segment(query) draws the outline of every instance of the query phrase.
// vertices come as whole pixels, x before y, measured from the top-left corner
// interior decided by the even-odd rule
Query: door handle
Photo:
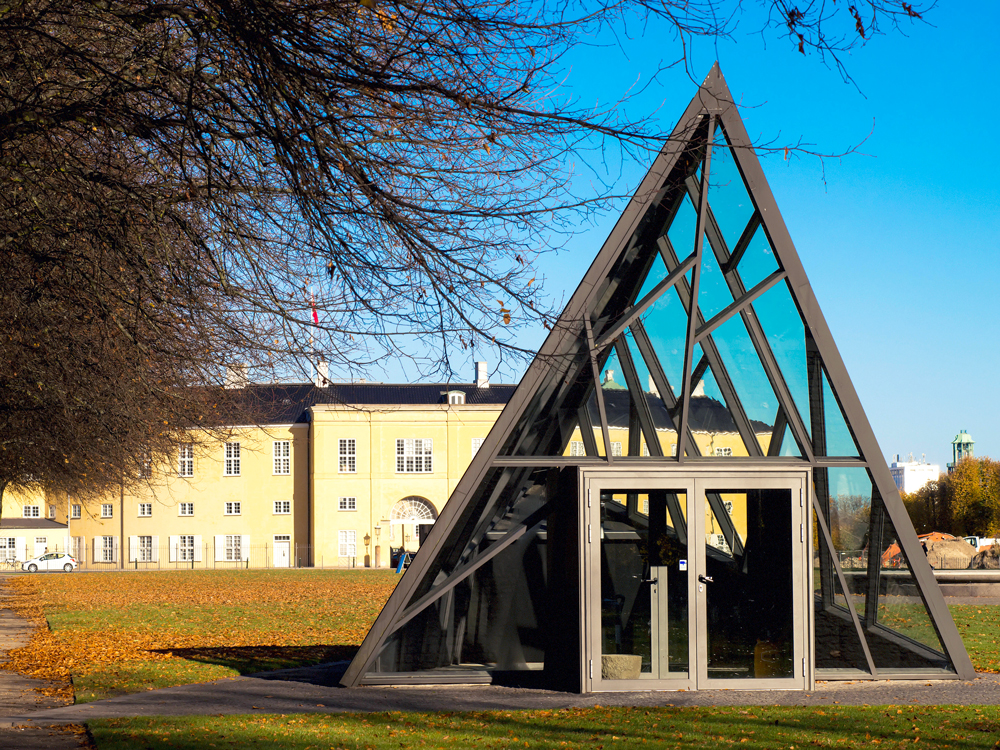
[[[658,583],[658,578],[652,578],[654,579],[646,579],[641,582],[644,583],[656,584]]]
[[[699,582],[704,583],[713,583],[714,581],[713,577],[705,575],[699,575],[698,578]]]

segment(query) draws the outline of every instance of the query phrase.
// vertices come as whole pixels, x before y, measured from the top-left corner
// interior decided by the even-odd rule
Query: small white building
[[[940,475],[940,465],[928,464],[922,455],[920,461],[915,461],[911,453],[906,461],[901,461],[898,453],[889,468],[898,490],[908,493],[915,492],[925,486],[928,482],[937,480]]]
[[[39,556],[48,552],[67,551],[69,541],[67,525],[50,519],[34,518],[19,518],[9,519],[5,518],[0,521],[0,562],[16,560],[23,563],[26,559]]]

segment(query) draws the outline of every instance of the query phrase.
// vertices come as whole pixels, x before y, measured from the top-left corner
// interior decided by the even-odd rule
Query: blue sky
[[[815,55],[801,56],[789,41],[759,36],[760,19],[744,18],[728,41],[694,43],[688,67],[699,82],[717,58],[752,138],[784,145],[801,141],[820,153],[842,153],[861,143],[856,154],[822,160],[810,156],[764,157],[763,168],[885,457],[912,452],[944,467],[951,457],[950,441],[963,428],[976,440],[976,454],[1000,456],[1000,370],[998,254],[1000,247],[1000,151],[991,132],[998,113],[1000,2],[947,3],[926,15],[927,24],[906,25],[903,33],[889,31],[842,58],[855,83],[847,83]],[[567,59],[566,93],[589,105],[614,102],[647,83],[659,60],[673,61],[679,48],[673,36],[651,25],[620,45],[582,46]],[[565,249],[541,262],[547,291],[554,299],[568,299],[619,214],[611,209],[592,226],[581,227]],[[627,104],[626,117],[652,117],[651,126],[669,133],[696,88],[683,68],[667,71]],[[623,165],[616,190],[624,193],[638,184],[651,160]],[[537,348],[543,338],[540,331],[522,336],[520,344]],[[498,373],[505,383],[519,378],[523,368]]]
[[[1000,261],[1000,150],[990,132],[998,113],[1000,3],[966,2],[933,10],[924,23],[878,37],[843,59],[857,86],[847,83],[815,56],[802,57],[788,42],[769,39],[765,48],[753,19],[743,22],[729,41],[694,46],[689,67],[700,81],[717,58],[735,99],[749,105],[741,112],[751,137],[795,145],[800,139],[823,153],[841,153],[860,143],[857,153],[838,159],[770,156],[762,161],[766,175],[885,456],[912,452],[944,467],[951,457],[950,441],[963,428],[976,440],[976,454],[1000,456],[1000,325]],[[583,48],[573,59],[567,83],[584,103],[617,101],[632,84],[644,84],[660,59],[676,56],[677,44],[650,28],[642,37],[626,42],[628,57],[618,47]],[[566,250],[544,262],[548,291],[557,298],[571,293],[617,217],[613,211],[594,227],[582,228]],[[669,71],[629,105],[629,114],[654,117],[656,126],[668,132],[695,91],[689,76],[681,70]],[[648,164],[625,167],[620,188],[636,185]]]

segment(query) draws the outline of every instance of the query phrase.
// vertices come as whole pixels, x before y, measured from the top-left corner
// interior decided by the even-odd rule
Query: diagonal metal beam
[[[637,346],[665,406],[673,427],[677,431],[678,455],[686,450],[690,450],[692,454],[696,452],[696,444],[690,429],[685,433],[680,433],[677,426],[676,415],[679,403],[675,396],[671,385],[654,350],[652,343],[641,320],[636,320],[630,328]]]
[[[771,274],[753,288],[737,299],[696,330],[695,338],[699,342],[737,313],[741,311],[780,281],[785,278],[786,274],[780,270]]]
[[[722,268],[723,273],[727,273],[736,269],[749,245],[757,229],[761,223],[760,213],[755,209],[751,217],[732,251],[730,257]]]
[[[702,191],[701,200],[696,202],[697,210],[696,229],[693,254],[696,260],[692,273],[691,290],[691,304],[688,309],[682,376],[679,433],[686,433],[689,422],[692,385],[690,378],[693,364],[695,341],[695,332],[700,314],[698,305],[704,237],[704,228],[707,206],[706,198],[712,146],[716,124],[716,117],[712,114],[709,119],[707,138],[704,146],[705,152],[701,170],[701,181]],[[678,450],[678,462],[683,463],[685,457],[683,451]]]
[[[779,406],[776,417],[768,447],[767,456],[770,457],[779,456],[787,425],[787,420],[783,409]]]
[[[544,521],[551,510],[551,503],[547,502],[530,515],[517,527],[508,531],[506,535],[490,546],[472,561],[454,571],[434,589],[419,600],[404,610],[390,632],[397,630],[408,622],[463,580],[470,574],[491,560],[523,536],[537,529]]]
[[[663,452],[656,431],[653,417],[645,391],[642,386],[629,348],[622,335],[616,345],[616,349],[633,405],[646,440],[647,447],[651,456],[663,457]]]
[[[702,350],[707,358],[720,391],[750,456],[759,457],[763,455],[755,434],[719,352],[718,348],[712,338],[708,337],[701,342]],[[668,237],[664,235],[657,240],[661,254],[668,269],[678,266],[677,255]],[[688,281],[684,279],[673,287],[684,308],[691,312],[692,293]],[[704,324],[704,318],[696,304],[693,309],[699,326]]]
[[[878,677],[878,671],[873,659],[862,625],[853,602],[853,597],[837,557],[831,534],[827,525],[824,513],[814,494],[813,503],[816,516],[823,538],[822,542],[826,548],[840,582],[855,629],[866,659],[872,677]],[[827,599],[824,595],[824,606],[829,601],[833,601],[831,589],[831,598]]]
[[[813,460],[813,454],[803,422],[790,391],[764,332],[751,306],[740,311],[745,327],[774,392],[786,413],[790,428],[809,460]],[[706,235],[720,268],[725,267],[729,260],[729,252],[719,227],[709,206],[709,219],[706,226]],[[746,296],[746,289],[738,272],[734,268],[723,275],[734,301]],[[685,184],[691,199],[702,198],[701,188],[695,180],[688,178]]]
[[[584,443],[586,455],[595,457],[599,456],[599,452],[596,440],[593,433],[593,420],[589,408],[589,400],[578,409],[578,419],[580,426],[582,441]]]
[[[597,339],[595,344],[598,351],[602,350],[621,334],[631,322],[640,316],[665,292],[675,285],[696,263],[696,257],[692,254],[673,270],[646,295],[641,300],[625,311],[615,323]]]
[[[600,367],[597,360],[598,355],[594,343],[591,322],[589,316],[584,318],[585,327],[595,388],[595,395],[597,403],[605,449],[605,458],[609,464],[613,463],[610,435],[605,404],[600,381]]]

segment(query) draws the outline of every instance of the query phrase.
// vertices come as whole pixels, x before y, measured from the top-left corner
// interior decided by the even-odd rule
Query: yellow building
[[[138,490],[119,490],[91,503],[64,496],[38,499],[33,493],[8,495],[3,515],[21,521],[40,516],[69,528],[51,531],[51,550],[68,550],[84,567],[112,569],[263,567],[384,567],[397,562],[401,551],[416,551],[422,535],[435,520],[516,387],[488,382],[484,363],[477,363],[477,382],[403,384],[349,383],[246,385],[237,394],[254,405],[260,426],[236,425],[221,429],[222,437],[192,430],[191,440],[168,465],[154,465]],[[692,398],[691,431],[701,455],[748,455],[724,405],[699,393]],[[614,372],[606,372],[602,388],[613,455],[648,455],[649,448],[636,426],[627,391],[613,381]],[[594,402],[586,441],[577,426],[566,448],[566,456],[606,453]],[[675,455],[677,439],[663,404],[656,393],[648,393],[662,455]],[[8,557],[34,552],[43,533],[25,530],[13,538]],[[771,427],[754,422],[754,428],[766,452]]]

